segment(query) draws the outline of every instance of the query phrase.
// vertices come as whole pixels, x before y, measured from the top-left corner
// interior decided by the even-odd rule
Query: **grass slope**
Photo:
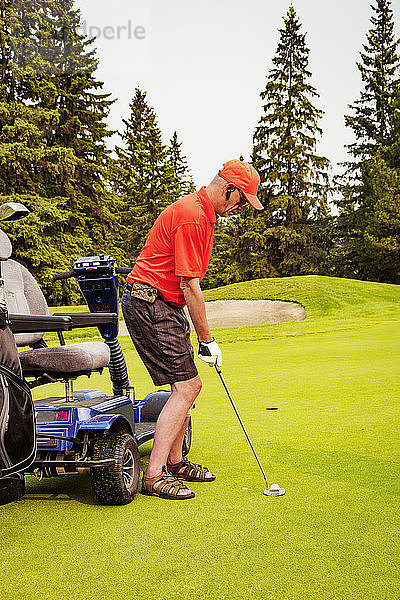
[[[226,342],[238,340],[254,340],[280,336],[285,337],[353,329],[371,326],[376,323],[400,319],[400,286],[355,280],[310,275],[296,277],[258,280],[230,285],[225,287],[207,291],[205,294],[206,300],[243,299],[265,299],[297,302],[306,308],[306,320],[299,323],[280,323],[272,325],[241,328],[231,328],[230,332],[218,331],[218,339]]]
[[[2,532],[0,543],[1,570],[0,593],[1,600],[46,598],[92,600],[103,598],[138,600],[224,599],[289,600],[392,600],[398,597],[399,549],[400,446],[398,436],[400,381],[398,376],[400,361],[400,287],[318,277],[250,282],[207,292],[208,299],[235,298],[276,298],[301,302],[306,308],[306,322],[214,331],[223,348],[225,377],[271,481],[286,487],[287,495],[278,499],[263,497],[264,483],[215,372],[204,365],[198,365],[205,386],[194,412],[194,439],[190,457],[207,465],[218,475],[213,484],[192,484],[196,499],[175,503],[139,495],[130,506],[109,508],[96,505],[86,476],[75,476],[38,482],[29,477],[26,499],[0,509]],[[128,338],[121,339],[139,398],[153,388]],[[105,375],[80,381],[80,386],[103,389],[109,385]],[[46,386],[49,394],[62,388]],[[264,410],[277,405],[278,411]]]
[[[255,280],[231,285],[225,287],[207,291],[206,300],[239,299],[265,299],[289,301],[294,301],[303,305],[307,311],[307,318],[312,319],[346,319],[359,317],[361,306],[363,315],[368,318],[379,315],[383,312],[399,315],[400,287],[395,285],[331,277],[309,275],[284,278]]]

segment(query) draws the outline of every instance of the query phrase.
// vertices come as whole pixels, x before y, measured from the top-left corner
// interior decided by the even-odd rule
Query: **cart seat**
[[[4,232],[0,230],[0,260],[4,261],[10,258],[10,257],[12,253],[12,245],[8,237]]]
[[[44,372],[50,375],[57,375],[57,379],[62,374],[73,376],[85,372],[102,369],[109,364],[110,354],[108,346],[102,342],[84,342],[64,346],[45,348],[41,348],[20,352],[19,355],[24,374],[29,376],[39,374]]]
[[[25,267],[16,261],[10,259],[2,262],[2,267],[3,277],[5,281],[5,290],[7,306],[10,313],[21,314],[49,315],[49,311],[46,300],[39,286],[33,277]],[[17,346],[31,346],[40,341],[44,333],[19,333],[14,335]]]
[[[18,347],[30,346],[34,349],[19,353],[20,360],[24,376],[35,376],[39,382],[42,375],[47,375],[54,379],[74,379],[79,375],[88,375],[95,370],[100,370],[109,364],[110,358],[110,350],[104,342],[88,342],[52,347],[39,347],[46,345],[41,342],[44,333],[16,333],[14,337]],[[32,315],[48,315],[49,311],[46,300],[40,288],[33,277],[25,267],[12,259],[2,261],[2,269],[5,282],[5,292],[8,309],[10,313]],[[10,250],[6,243],[7,239],[0,239],[0,255],[9,256]]]

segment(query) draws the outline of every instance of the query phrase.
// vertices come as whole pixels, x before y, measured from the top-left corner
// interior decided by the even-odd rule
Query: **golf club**
[[[248,434],[235,404],[225,381],[220,368],[216,362],[214,365],[217,372],[227,393],[229,399],[233,407],[237,417],[244,432],[246,436],[248,442],[251,448],[256,459],[265,481],[266,485],[266,490],[264,491],[264,495],[271,496],[281,496],[285,494],[285,489],[280,487],[276,483],[269,487],[268,480],[263,468]]]

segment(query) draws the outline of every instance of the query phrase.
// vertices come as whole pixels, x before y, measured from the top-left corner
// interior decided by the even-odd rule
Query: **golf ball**
[[[279,490],[280,488],[278,484],[272,484],[270,488],[270,490]]]

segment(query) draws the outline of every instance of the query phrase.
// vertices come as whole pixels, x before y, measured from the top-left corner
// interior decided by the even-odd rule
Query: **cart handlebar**
[[[74,277],[76,278],[79,274],[74,271],[70,271],[68,272],[63,272],[55,274],[52,275],[53,282],[54,281],[68,279]],[[131,268],[127,267],[116,267],[115,269],[115,273],[118,274],[127,275],[131,272]]]
[[[55,274],[52,275],[53,281],[67,279],[71,277],[76,277],[76,275],[74,271],[71,271],[67,272],[63,272]]]

